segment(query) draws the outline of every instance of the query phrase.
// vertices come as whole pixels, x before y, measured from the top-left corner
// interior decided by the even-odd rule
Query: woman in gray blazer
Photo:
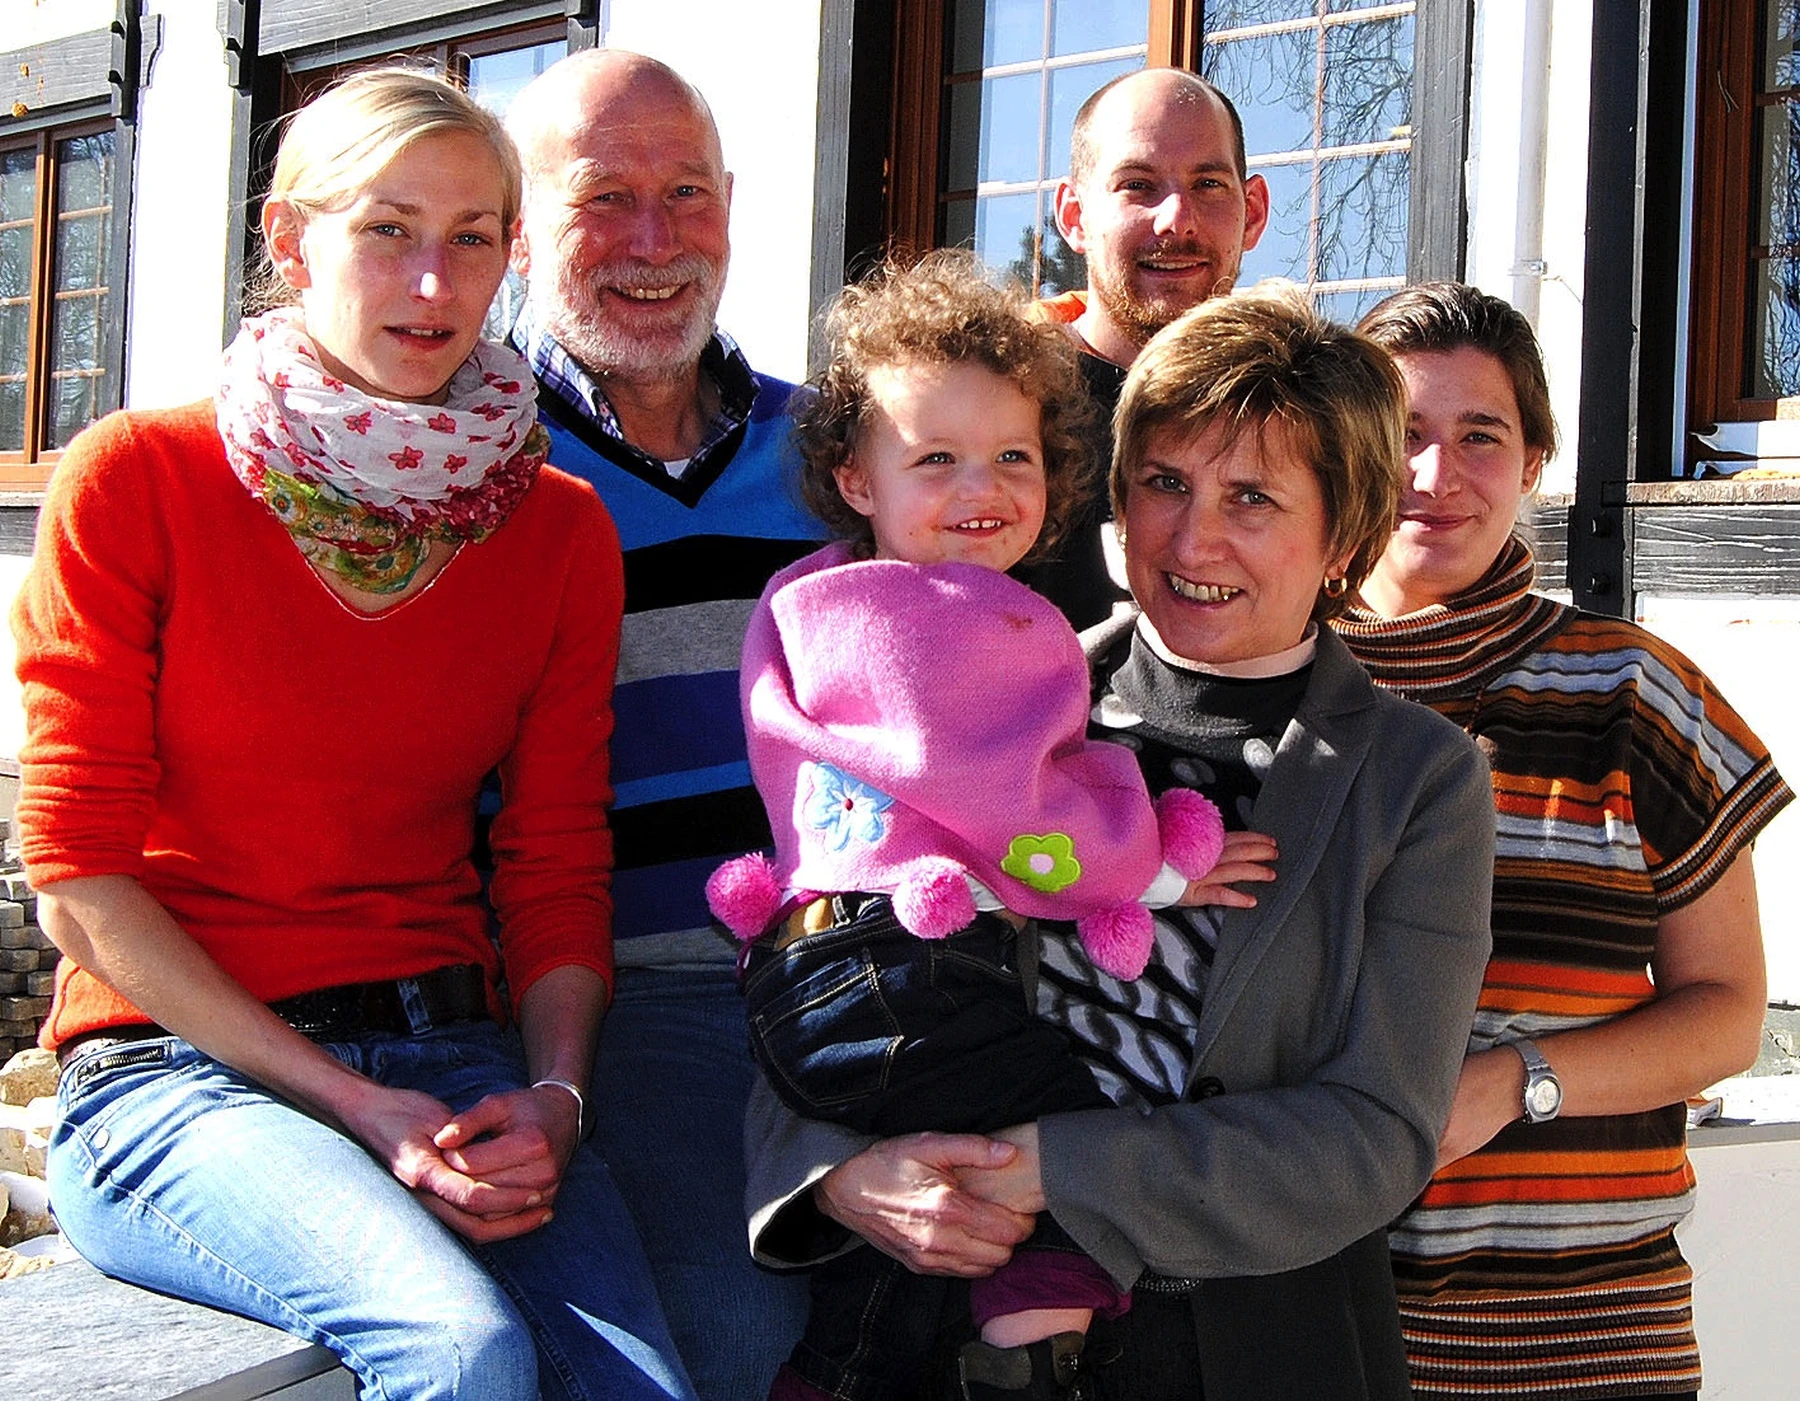
[[[991,1272],[1045,1210],[1135,1297],[1122,1319],[1094,1321],[1092,1338],[1016,1359],[971,1343],[958,1360],[960,1395],[1131,1398],[1403,1397],[1409,1394],[1384,1232],[1430,1177],[1487,956],[1493,825],[1487,768],[1467,737],[1440,716],[1376,690],[1323,621],[1337,612],[1380,554],[1394,519],[1403,454],[1404,387],[1373,343],[1319,318],[1294,291],[1259,291],[1207,303],[1157,335],[1135,363],[1118,407],[1112,487],[1137,614],[1097,630],[1094,734],[1133,747],[1152,791],[1195,786],[1219,803],[1228,825],[1267,833],[1279,846],[1275,882],[1224,906],[1159,911],[1153,961],[1141,979],[1119,983],[1086,964],[1073,940],[1045,931],[1036,981],[1039,1010],[1065,1026],[1117,1107],[1049,1116],[994,1137],[919,1134],[876,1143],[793,1115],[766,1091],[753,1102],[748,1131],[752,1249],[769,1265],[809,1264],[866,1241],[918,1271],[971,1277]]]

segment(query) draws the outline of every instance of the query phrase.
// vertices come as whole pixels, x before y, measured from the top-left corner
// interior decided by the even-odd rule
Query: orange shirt
[[[18,813],[27,872],[34,885],[105,873],[135,876],[232,977],[265,1002],[333,984],[400,977],[455,963],[482,963],[493,989],[502,965],[514,1000],[550,968],[574,964],[611,976],[607,753],[623,591],[617,532],[587,486],[548,468],[501,530],[460,552],[421,593],[374,617],[350,610],[312,572],[277,519],[229,471],[209,401],[172,411],[115,413],[79,437],[57,467],[40,521],[35,561],[12,614],[28,721]],[[125,1000],[65,958],[43,1040],[49,1047],[86,1030],[147,1020]],[[480,783],[497,765],[507,801],[492,830],[501,951],[494,950],[471,849]]]

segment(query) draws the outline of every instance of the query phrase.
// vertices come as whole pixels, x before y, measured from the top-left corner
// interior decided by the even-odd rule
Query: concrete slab
[[[274,1397],[287,1401],[355,1401],[355,1382],[329,1352],[264,1325],[111,1280],[84,1262],[74,1260],[0,1285],[0,1307],[8,1321],[0,1346],[0,1371],[8,1401],[178,1401],[246,1401]]]

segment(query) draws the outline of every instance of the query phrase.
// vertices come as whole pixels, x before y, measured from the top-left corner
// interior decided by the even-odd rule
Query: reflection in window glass
[[[975,242],[984,262],[995,267],[1010,268],[1015,272],[1030,268],[1035,257],[1039,226],[1039,197],[1036,192],[991,197],[977,202]]]
[[[1221,40],[1207,46],[1205,76],[1232,99],[1243,119],[1247,152],[1251,155],[1310,149],[1314,146],[1318,50],[1316,31],[1290,31]]]
[[[1264,278],[1277,277],[1304,283],[1308,280],[1311,257],[1310,229],[1313,221],[1314,162],[1310,158],[1298,164],[1262,165],[1257,168],[1270,189],[1270,219],[1258,244],[1245,253],[1239,280],[1240,285],[1249,285]]]
[[[1343,157],[1321,162],[1319,167],[1320,199],[1318,242],[1319,280],[1331,282],[1365,279],[1404,279],[1407,243],[1409,153],[1403,151],[1370,157]]]
[[[1800,170],[1800,103],[1788,102],[1764,109],[1761,114],[1762,138],[1762,196],[1758,242],[1767,245],[1775,253],[1787,252],[1800,253]]]
[[[1282,275],[1307,285],[1323,308],[1338,316],[1365,307],[1404,282],[1408,236],[1414,5],[1315,4],[1310,0],[1229,0],[1207,5],[1202,72],[1233,98],[1243,118],[1250,170],[1263,176],[1271,191],[1271,218],[1260,244],[1245,257],[1242,282]]]
[[[1205,20],[1208,31],[1213,32],[1295,20],[1312,20],[1320,7],[1316,0],[1210,0],[1205,9]]]
[[[106,379],[110,328],[108,275],[114,135],[109,131],[57,142],[56,222],[49,358],[50,376],[47,446],[59,450],[99,415],[111,397]]]
[[[21,452],[25,444],[25,407],[30,345],[33,224],[37,197],[36,146],[0,152],[0,451]]]
[[[1795,51],[1800,43],[1800,0],[1767,0],[1766,57],[1764,83],[1767,90],[1777,90],[1800,85],[1800,55]]]
[[[1753,397],[1778,398],[1800,395],[1800,257],[1779,257],[1758,261],[1756,294],[1762,313],[1753,360],[1754,370]]]
[[[1322,127],[1323,145],[1334,146],[1404,139],[1410,137],[1413,56],[1411,16],[1325,27]]]

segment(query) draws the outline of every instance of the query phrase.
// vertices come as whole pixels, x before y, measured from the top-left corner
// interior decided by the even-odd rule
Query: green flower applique
[[[1053,832],[1045,835],[1021,834],[1013,839],[1000,866],[1003,872],[1038,891],[1053,895],[1075,883],[1082,874],[1081,864],[1074,856],[1072,839],[1066,834]]]

